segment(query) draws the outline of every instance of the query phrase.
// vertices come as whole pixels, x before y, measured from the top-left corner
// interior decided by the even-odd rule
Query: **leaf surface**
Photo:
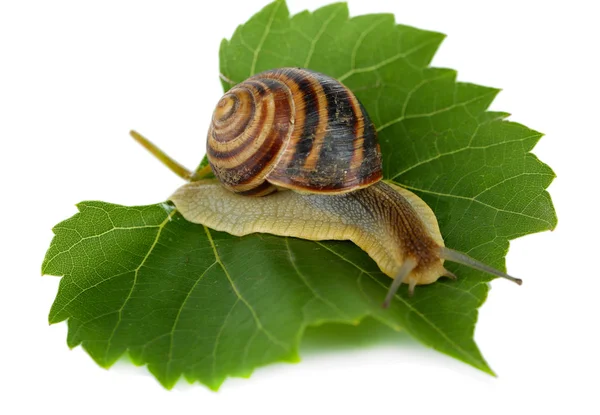
[[[425,344],[486,372],[493,373],[472,340],[478,309],[487,296],[489,277],[464,267],[448,265],[460,278],[419,287],[411,299],[403,288],[387,312],[380,307],[390,282],[363,251],[348,242],[315,242],[257,234],[239,238],[186,222],[169,203],[140,207],[127,207],[98,202],[79,203],[79,213],[54,227],[55,235],[42,266],[44,274],[63,276],[49,318],[51,323],[69,320],[68,346],[81,345],[101,366],[109,367],[127,351],[136,364],[145,364],[164,386],[171,388],[181,376],[217,389],[227,376],[248,376],[254,368],[278,361],[298,361],[298,345],[306,327],[331,322],[355,324],[368,315],[395,329],[402,328]],[[499,90],[456,81],[456,72],[428,66],[444,35],[396,24],[392,15],[366,15],[349,19],[346,4],[340,3],[290,17],[284,1],[275,1],[238,28],[230,40],[224,40],[220,49],[221,79],[225,88],[263,70],[285,66],[305,66],[340,79],[357,94],[379,130],[386,179],[414,191],[434,209],[447,245],[502,269],[510,238],[554,228],[557,221],[547,188],[555,174],[529,152],[542,134],[505,119],[508,114],[485,111]]]

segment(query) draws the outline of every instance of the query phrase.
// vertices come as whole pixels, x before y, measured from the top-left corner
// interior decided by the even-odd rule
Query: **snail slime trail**
[[[350,240],[366,252],[377,264],[382,272],[394,279],[383,303],[387,308],[402,284],[407,284],[409,295],[413,294],[416,285],[431,284],[443,276],[455,279],[455,275],[443,267],[445,259],[521,284],[522,281],[472,258],[466,254],[445,247],[434,212],[417,195],[399,186],[382,181],[382,158],[375,128],[363,106],[352,92],[338,81],[324,74],[301,68],[280,68],[260,73],[233,87],[220,100],[213,114],[207,140],[208,166],[193,172],[187,170],[139,134],[132,131],[132,136],[177,174],[188,182],[169,197],[186,220],[241,237],[256,232],[314,240]],[[205,179],[212,170],[216,179]]]

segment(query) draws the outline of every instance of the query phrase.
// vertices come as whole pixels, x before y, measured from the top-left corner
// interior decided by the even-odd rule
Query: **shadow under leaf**
[[[400,344],[409,345],[417,344],[417,342],[404,331],[396,331],[385,325],[374,318],[366,317],[358,325],[354,325],[339,323],[328,323],[317,326],[312,326],[307,328],[303,336],[300,346],[300,355],[304,357],[310,355],[318,354],[324,352],[334,352],[343,349],[350,350],[373,346],[396,345]]]

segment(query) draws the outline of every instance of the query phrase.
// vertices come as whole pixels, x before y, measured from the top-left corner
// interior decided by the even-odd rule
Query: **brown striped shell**
[[[381,155],[375,128],[364,108],[352,92],[338,81],[321,73],[299,68],[281,68],[260,73],[235,86],[222,97],[214,111],[207,141],[207,155],[214,174],[228,190],[247,195],[263,196],[276,191],[278,187],[304,192],[340,194],[369,186],[382,178]]]

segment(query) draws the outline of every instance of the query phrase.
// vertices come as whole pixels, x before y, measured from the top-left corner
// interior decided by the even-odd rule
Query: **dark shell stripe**
[[[295,69],[286,71],[288,81],[296,84],[298,88],[290,87],[291,91],[302,91],[304,99],[306,112],[304,126],[297,124],[290,143],[277,166],[267,178],[270,182],[279,186],[302,191],[318,191],[334,193],[342,193],[367,186],[381,179],[381,160],[379,153],[371,151],[364,146],[371,148],[374,138],[376,143],[375,131],[369,118],[364,116],[364,112],[359,102],[349,90],[335,79],[307,70]],[[365,149],[375,159],[368,162],[367,166],[378,165],[377,174],[367,168],[363,168],[363,161],[352,163],[357,152],[365,153]],[[311,90],[301,87],[309,83],[318,83],[323,91],[324,105],[319,105]],[[324,123],[324,133],[318,144],[315,139],[314,128],[320,121]],[[362,171],[368,172],[368,176],[361,176]],[[299,165],[303,159],[305,164]],[[301,137],[295,142],[297,136]]]
[[[365,124],[363,136],[362,153],[363,151],[362,160],[359,169],[358,176],[368,183],[377,181],[382,178],[382,163],[380,146],[377,137],[377,132],[364,107],[359,102],[359,104]]]
[[[284,68],[264,72],[254,76],[230,90],[220,102],[213,116],[207,152],[214,172],[232,190],[246,195],[261,196],[274,192],[277,186],[299,191],[342,193],[365,187],[381,179],[381,157],[375,129],[365,110],[353,93],[335,79],[316,72],[297,68]],[[254,119],[248,120],[239,119],[244,115],[252,115]],[[227,98],[229,94],[235,94],[239,99]]]
[[[319,94],[323,94],[320,86],[314,80],[307,76],[304,76],[299,79],[294,79],[298,86],[299,91],[303,99],[303,106],[297,106],[296,108],[302,107],[304,110],[304,123],[295,127],[302,132],[297,140],[293,140],[294,150],[290,148],[291,159],[288,166],[289,170],[298,174],[305,164],[310,153],[311,153],[316,138],[318,126],[322,119],[319,113],[320,109]],[[292,137],[295,138],[295,133]]]
[[[350,90],[347,90],[348,96],[354,113],[358,121],[354,126],[354,141],[353,150],[354,152],[350,164],[350,168],[354,171],[358,168],[363,161],[364,150],[363,152],[365,128],[366,129],[372,126],[369,118],[364,116],[362,106],[358,100]]]
[[[264,181],[256,187],[246,191],[239,192],[239,194],[246,196],[254,196],[259,197],[268,195],[277,191],[277,188],[266,181]]]
[[[315,169],[309,172],[309,184],[312,188],[331,190],[342,189],[349,186],[354,187],[355,175],[350,166],[355,150],[355,141],[359,141],[360,137],[354,136],[359,120],[353,109],[349,95],[346,89],[338,83],[326,82],[324,87],[328,108],[328,122],[327,134]]]
[[[311,94],[307,93],[303,94],[305,119],[304,129],[297,129],[300,134],[300,138],[296,148],[293,161],[295,162],[299,153],[303,154],[301,161],[292,167],[305,170],[303,171],[313,170],[316,166],[321,149],[325,141],[325,137],[327,133],[328,123],[327,111],[328,105],[324,85],[320,83],[318,79],[308,76],[304,76],[309,81]],[[312,144],[301,149],[299,148],[304,140],[308,140]]]

